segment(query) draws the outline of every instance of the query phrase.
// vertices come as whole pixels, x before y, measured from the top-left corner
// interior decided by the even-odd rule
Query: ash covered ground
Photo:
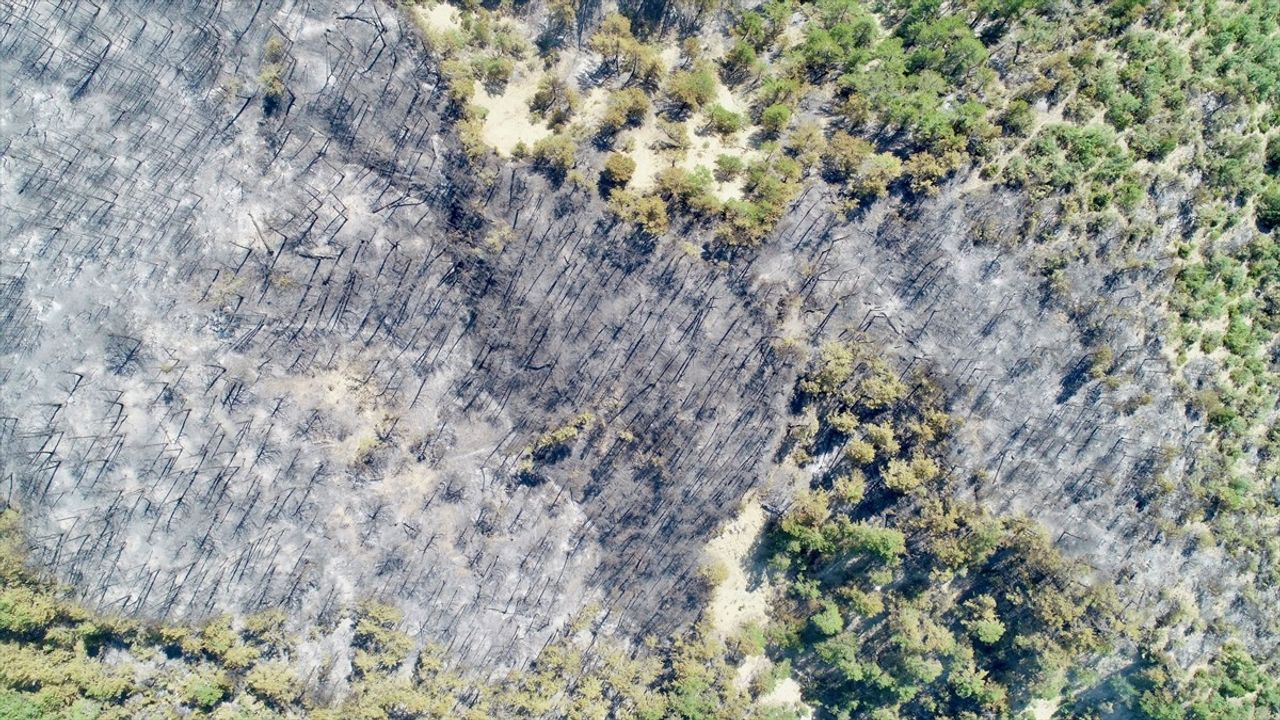
[[[555,188],[524,168],[507,164],[491,184],[480,184],[461,157],[437,69],[396,7],[378,2],[177,4],[17,2],[0,8],[0,66],[5,108],[0,166],[0,477],[6,501],[23,508],[35,558],[96,607],[144,618],[187,619],[285,604],[302,623],[369,594],[396,601],[415,635],[445,643],[457,658],[494,667],[524,664],[582,607],[598,601],[622,637],[669,633],[698,615],[700,549],[751,488],[774,487],[773,507],[785,504],[788,479],[776,459],[799,369],[777,341],[866,335],[911,367],[925,366],[943,382],[964,425],[952,460],[975,477],[966,491],[998,510],[1025,513],[1050,526],[1061,544],[1147,601],[1176,584],[1200,598],[1204,613],[1253,623],[1244,608],[1219,606],[1232,576],[1219,558],[1164,539],[1145,510],[1144,488],[1157,467],[1181,470],[1200,432],[1171,387],[1157,333],[1159,264],[1128,273],[1071,275],[1072,304],[1048,298],[1031,249],[984,239],[1021,237],[1031,209],[1018,197],[959,183],[914,208],[883,200],[853,220],[835,214],[822,186],[809,187],[759,253],[719,265],[640,238],[611,219],[593,193]],[[272,109],[252,90],[270,37],[287,38],[286,96]],[[579,437],[557,455],[523,467],[524,448],[589,412]],[[1087,374],[1090,353],[1105,341],[1130,384],[1117,395]],[[1159,222],[1178,233],[1176,196]],[[1125,410],[1125,393],[1148,393],[1151,402]]]

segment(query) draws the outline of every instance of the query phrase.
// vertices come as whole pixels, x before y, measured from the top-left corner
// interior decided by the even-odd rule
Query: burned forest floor
[[[652,718],[1270,717],[1280,712],[1280,689],[1268,675],[1280,635],[1280,481],[1277,477],[1280,261],[1267,193],[1280,186],[1280,135],[1268,132],[1276,101],[1250,85],[1233,96],[1201,77],[1168,81],[1187,96],[1178,111],[1209,117],[1213,97],[1238,121],[1141,159],[1140,123],[1117,120],[1102,80],[1137,83],[1106,55],[1169,73],[1200,50],[1165,38],[1231,32],[1239,52],[1280,36],[1247,2],[1220,24],[1177,2],[1120,21],[1119,10],[1056,4],[1001,18],[988,9],[832,0],[752,6],[325,2],[164,4],[18,1],[0,6],[0,566],[0,717],[629,717]],[[887,68],[932,119],[892,119],[878,74]],[[1276,57],[1257,52],[1243,77],[1280,70]],[[1030,62],[1060,85],[1031,93]]]

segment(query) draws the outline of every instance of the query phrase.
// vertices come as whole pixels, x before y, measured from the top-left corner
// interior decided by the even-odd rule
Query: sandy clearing
[[[461,29],[461,19],[458,9],[444,2],[439,2],[427,7],[418,6],[415,10],[431,29],[438,31],[455,31]]]
[[[735,686],[741,690],[746,690],[749,686],[752,679],[762,672],[766,671],[771,664],[767,657],[763,655],[749,655],[744,658],[742,663],[737,669],[734,681]]]
[[[784,706],[799,706],[805,717],[812,717],[814,711],[802,700],[800,683],[790,677],[785,677],[775,683],[775,687],[755,700],[759,705],[779,707]],[[734,684],[740,690],[747,690],[754,678],[769,671],[774,664],[764,655],[750,655],[744,658],[735,675]]]
[[[490,93],[482,86],[477,87],[474,103],[486,110],[482,133],[483,141],[503,156],[510,156],[515,147],[522,142],[530,146],[538,140],[552,134],[545,122],[534,120],[529,109],[529,102],[536,92],[542,73],[523,66],[517,68],[501,93],[495,95]]]
[[[528,105],[546,72],[530,63],[520,63],[501,93],[492,93],[482,86],[477,87],[473,102],[485,111],[481,139],[500,156],[509,157],[519,144],[530,146],[553,133],[551,128],[531,115]],[[661,145],[662,136],[652,111],[641,126],[624,134],[621,139],[630,145],[629,154],[637,165],[629,187],[641,193],[653,189],[657,174],[666,167],[679,166],[691,172],[702,166],[714,171],[716,159],[723,154],[735,155],[749,161],[757,159],[760,153],[744,145],[743,133],[724,139],[713,134],[693,135],[690,149],[679,159],[672,153],[654,148]],[[461,18],[457,8],[443,1],[415,10],[431,30],[437,32],[461,30]],[[592,126],[597,124],[605,111],[611,90],[604,87],[594,87],[585,93],[576,121]],[[746,114],[747,104],[717,78],[715,102],[731,111]],[[583,52],[570,52],[562,56],[552,72],[561,77],[568,77],[589,58]],[[716,182],[710,191],[720,200],[740,199],[743,195],[742,180],[735,179],[727,182]],[[660,52],[661,61],[669,70],[680,63],[680,48],[671,43]],[[705,123],[705,116],[697,115],[686,124],[692,131]]]
[[[675,163],[668,153],[655,150],[653,146],[663,140],[663,135],[658,129],[655,119],[651,113],[641,126],[626,133],[621,139],[624,143],[629,142],[632,146],[629,154],[637,164],[629,186],[634,190],[643,192],[653,187],[657,173],[664,168],[673,166]]]
[[[596,128],[604,114],[611,91],[601,86],[597,86],[591,89],[583,98],[578,115],[575,120],[583,122],[589,127]]]
[[[758,701],[761,705],[770,706],[781,706],[798,705],[802,706],[806,717],[811,717],[813,713],[812,709],[803,703],[800,686],[797,681],[789,676],[780,680],[770,692],[761,697]]]
[[[721,81],[717,75],[716,84],[716,96],[714,102],[729,110],[746,115],[747,113],[747,105]]]
[[[1060,698],[1054,698],[1052,699],[1035,699],[1030,702],[1028,708],[1035,720],[1050,720],[1056,713],[1060,704]]]
[[[263,386],[268,392],[284,394],[301,406],[326,412],[347,433],[344,437],[321,441],[338,447],[337,455],[355,460],[360,452],[362,443],[367,445],[377,437],[378,428],[385,414],[378,406],[371,389],[361,384],[359,378],[364,375],[357,365],[351,364],[339,369],[322,371],[311,375],[294,375],[263,378]]]
[[[676,159],[672,153],[654,149],[664,138],[652,115],[640,127],[628,132],[623,138],[624,142],[629,141],[632,145],[629,155],[636,161],[636,168],[630,186],[634,190],[643,192],[653,188],[657,174],[663,169],[677,165],[691,172],[700,166],[714,171],[716,159],[723,154],[734,155],[749,163],[761,157],[758,151],[743,146],[738,140],[740,133],[726,142],[714,134],[691,135],[691,146],[682,158]],[[720,200],[739,199],[743,196],[742,182],[739,178],[726,182],[716,182],[711,190]],[[696,129],[704,121],[699,115],[685,125]]]
[[[766,523],[765,512],[755,493],[744,495],[742,509],[737,517],[722,529],[720,533],[708,543],[706,550],[708,562],[721,564],[727,572],[725,578],[713,591],[709,607],[713,631],[723,637],[731,635],[749,623],[767,624],[771,587],[765,578],[753,587],[746,568],[752,563],[752,551]],[[777,682],[773,689],[758,699],[759,704],[767,706],[800,705],[806,717],[812,717],[812,709],[803,703],[800,686],[792,677],[786,677]],[[765,655],[748,655],[737,669],[734,683],[745,690],[759,673],[768,671],[772,664]]]
[[[752,549],[765,525],[765,511],[752,493],[744,499],[744,505],[740,515],[727,525],[706,547],[709,562],[722,564],[727,571],[727,577],[713,591],[709,609],[714,630],[723,637],[731,635],[752,621],[763,625],[768,622],[769,595],[770,589],[766,579],[753,587],[745,569]]]
[[[803,43],[805,35],[805,30],[807,23],[807,18],[800,14],[793,15],[790,22],[783,30],[779,39],[779,52],[783,52],[787,49]]]
[[[680,61],[681,54],[679,46],[675,43],[667,43],[659,53],[659,57],[666,70],[669,71],[676,67]]]
[[[759,158],[759,154],[756,150],[745,147],[737,141],[741,133],[730,137],[728,143],[712,132],[705,135],[694,135],[691,147],[679,165],[691,171],[702,165],[714,171],[717,158],[721,155],[736,156],[749,163]],[[743,192],[743,185],[740,177],[726,182],[716,182],[712,191],[720,200],[741,199]]]
[[[691,171],[702,165],[714,171],[716,159],[721,155],[736,156],[749,163],[759,158],[760,153],[745,144],[744,137],[755,131],[756,127],[749,124],[745,130],[724,138],[714,133],[693,136],[692,146],[679,165]],[[728,110],[749,117],[749,105],[717,78],[715,103]],[[742,180],[735,179],[728,182],[717,182],[712,191],[719,200],[741,199],[743,194]],[[702,127],[706,122],[705,113],[698,113],[690,124],[692,128]]]

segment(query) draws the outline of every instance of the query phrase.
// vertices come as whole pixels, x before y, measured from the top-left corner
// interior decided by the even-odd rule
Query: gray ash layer
[[[1019,235],[1027,209],[1009,197],[951,189],[905,218],[884,202],[853,223],[836,220],[819,186],[807,191],[757,258],[722,268],[634,239],[583,192],[554,192],[539,178],[508,166],[490,187],[477,187],[458,157],[438,76],[396,8],[377,2],[187,5],[16,2],[0,9],[0,68],[7,111],[0,157],[0,476],[7,499],[25,509],[36,558],[97,606],[150,618],[188,618],[286,603],[305,621],[365,595],[393,599],[406,610],[411,632],[449,644],[457,657],[494,666],[524,663],[584,604],[599,600],[625,635],[665,634],[696,615],[699,548],[747,490],[770,478],[797,371],[772,349],[785,331],[815,338],[865,331],[943,376],[966,423],[954,461],[987,476],[970,490],[997,509],[1026,512],[1055,528],[1062,542],[1106,573],[1133,576],[1138,593],[1153,593],[1175,576],[1207,588],[1221,568],[1160,538],[1142,512],[1145,475],[1165,446],[1191,447],[1198,433],[1172,392],[1151,327],[1150,273],[1112,279],[1074,278],[1076,293],[1099,301],[1069,317],[1046,303],[1025,251],[973,246],[975,234]],[[1080,372],[1100,332],[1116,348],[1120,367],[1156,400],[1130,415]],[[584,413],[597,418],[563,457],[519,473],[520,453],[535,437]],[[253,91],[269,37],[286,38],[285,98],[271,115]],[[493,228],[511,228],[497,254],[475,241]],[[801,313],[787,322],[779,308],[798,297]]]
[[[757,478],[778,424],[771,408],[784,400],[762,329],[716,271],[634,249],[520,176],[505,175],[487,194],[471,188],[445,133],[438,79],[395,9],[376,3],[304,6],[251,17],[236,8],[11,5],[1,47],[11,117],[5,145],[3,467],[7,496],[26,510],[38,558],[98,606],[140,616],[179,618],[286,603],[312,618],[369,594],[399,600],[413,630],[450,644],[457,655],[498,666],[528,659],[581,605],[597,597],[632,633],[667,632],[693,615],[698,548]],[[521,450],[541,433],[587,412],[596,414],[586,457],[564,458],[546,473],[516,473]],[[267,39],[289,37],[288,96],[272,116],[232,78],[255,78]],[[513,220],[512,241],[496,262],[460,243],[470,202],[488,203]]]

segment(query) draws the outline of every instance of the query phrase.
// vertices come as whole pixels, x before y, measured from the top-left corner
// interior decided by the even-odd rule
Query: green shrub
[[[509,58],[500,57],[483,57],[475,59],[473,63],[475,76],[479,78],[485,85],[491,88],[499,88],[508,82],[514,70],[514,65]]]
[[[610,194],[609,207],[612,212],[625,222],[634,223],[644,232],[652,236],[660,236],[668,230],[668,214],[666,204],[661,197],[653,195],[636,195],[621,189],[615,189]]]
[[[531,150],[531,156],[536,167],[542,170],[555,180],[562,180],[575,163],[576,144],[570,136],[562,133],[556,133],[536,141]]]
[[[734,155],[722,154],[717,157],[715,162],[716,166],[715,173],[716,178],[721,181],[727,181],[732,179],[738,175],[745,167],[745,163],[740,156]]]
[[[1263,231],[1267,231],[1280,226],[1280,182],[1274,182],[1258,197],[1256,213],[1258,222]]]
[[[620,90],[611,94],[608,99],[600,122],[602,132],[610,134],[617,132],[625,128],[640,124],[644,119],[650,107],[649,97],[639,88],[631,87]]]
[[[539,82],[536,90],[529,102],[530,110],[540,117],[544,117],[550,126],[558,127],[568,122],[576,111],[580,103],[580,99],[576,90],[567,82],[553,75],[546,75]]]
[[[267,62],[272,63],[280,62],[284,58],[285,52],[285,43],[283,39],[276,34],[269,38],[264,47],[264,57]]]
[[[844,620],[836,604],[832,602],[826,602],[820,611],[811,616],[810,621],[815,629],[824,636],[832,636],[838,634],[844,627]]]
[[[1280,179],[1280,133],[1275,133],[1270,136],[1267,142],[1264,161],[1264,169],[1271,175]]]
[[[1000,120],[1001,125],[1007,133],[1017,136],[1024,136],[1033,128],[1035,117],[1031,106],[1027,101],[1020,99],[1012,100],[1002,114]]]
[[[760,64],[755,48],[747,41],[740,39],[735,41],[726,53],[722,62],[722,67],[726,78],[731,81],[739,81],[749,74],[758,71]]]
[[[729,110],[718,104],[714,104],[706,109],[707,127],[714,133],[721,136],[729,136],[738,132],[744,127],[745,121],[742,115]]]
[[[45,593],[38,593],[26,587],[11,587],[0,590],[0,633],[19,635],[28,635],[44,629],[57,616],[57,606]]]
[[[256,665],[245,675],[245,682],[249,691],[269,704],[279,709],[286,708],[301,696],[301,686],[294,670],[287,664],[280,662],[270,662]]]
[[[673,73],[668,80],[666,92],[669,98],[679,107],[687,110],[696,111],[700,109],[714,98],[716,93],[716,79],[709,67],[704,64],[699,64],[692,69]]]
[[[627,154],[615,152],[606,157],[604,168],[605,179],[610,185],[625,186],[631,179],[636,168],[636,162]]]
[[[761,125],[767,132],[775,136],[781,133],[790,120],[792,112],[790,106],[778,103],[768,106],[761,114]]]

